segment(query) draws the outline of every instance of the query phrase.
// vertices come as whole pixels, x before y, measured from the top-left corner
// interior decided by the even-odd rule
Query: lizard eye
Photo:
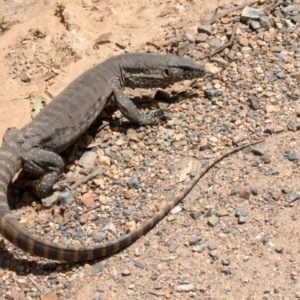
[[[165,73],[166,76],[169,76],[170,74],[169,69],[165,69],[164,73]]]

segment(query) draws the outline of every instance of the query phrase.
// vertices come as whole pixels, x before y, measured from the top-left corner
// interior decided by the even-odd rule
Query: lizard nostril
[[[170,73],[168,69],[165,69],[165,75],[168,76],[170,75]]]

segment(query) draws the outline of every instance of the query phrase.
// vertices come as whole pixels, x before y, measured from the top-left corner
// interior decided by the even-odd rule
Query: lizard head
[[[127,58],[130,62],[126,64],[122,64],[123,77],[124,81],[124,85],[132,88],[139,87],[149,88],[152,87],[159,87],[164,88],[174,83],[187,79],[191,79],[203,77],[206,74],[204,66],[196,63],[186,58],[174,55],[141,54],[134,53],[136,54],[132,54],[132,59],[127,53]]]

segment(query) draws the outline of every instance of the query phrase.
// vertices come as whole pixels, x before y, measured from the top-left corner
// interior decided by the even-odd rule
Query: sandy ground
[[[0,26],[3,32],[0,36],[0,138],[8,127],[20,128],[31,121],[32,103],[39,97],[48,102],[83,71],[113,55],[135,51],[146,52],[151,46],[148,42],[162,42],[168,34],[186,27],[191,28],[198,25],[206,18],[210,18],[215,8],[230,1],[203,0],[181,1],[172,0],[168,1],[119,1],[75,0],[62,2],[66,7],[63,16],[55,16],[55,11],[59,8],[55,1],[12,0],[6,1],[0,0]],[[162,276],[157,275],[166,290],[169,277],[176,273],[178,283],[188,278],[197,283],[197,292],[179,294],[178,299],[295,299],[300,297],[300,287],[297,280],[300,271],[299,262],[299,236],[292,234],[298,231],[297,220],[299,213],[299,207],[285,208],[283,204],[276,207],[277,216],[273,216],[271,210],[261,208],[257,203],[253,219],[246,227],[236,229],[240,238],[227,243],[222,257],[238,257],[237,262],[233,262],[234,275],[226,277],[220,274],[221,263],[217,266],[210,263],[207,255],[202,267],[198,260],[204,259],[196,255],[188,257],[184,257],[185,245],[179,251],[180,260],[177,264],[173,263],[173,256],[165,250],[161,251],[161,258],[159,262],[153,253],[145,254],[143,245],[144,239],[132,250],[139,246],[149,265],[158,267],[157,274],[166,274]],[[127,269],[126,262],[116,257],[108,260],[110,271],[101,278],[94,277],[84,281],[82,277],[68,290],[70,299],[112,299],[157,299],[159,296],[149,295],[130,296],[128,291],[154,285],[153,275],[142,270],[132,268],[132,276],[122,278],[120,274]],[[249,175],[245,180],[249,185],[264,189],[272,186],[279,189],[283,186],[282,179],[259,179],[253,169],[249,168]],[[268,147],[273,162],[281,154],[278,148],[285,140],[292,141],[291,132],[268,140]],[[178,222],[170,228],[169,237],[176,239],[181,234],[184,241],[196,235],[197,229],[189,236],[188,230],[176,232],[176,225],[184,223],[184,216],[180,215]],[[271,245],[266,239],[266,248],[247,235],[247,230],[252,231],[259,239],[268,233],[273,237]],[[294,170],[286,168],[284,180],[288,181]],[[287,248],[287,255],[282,258],[279,254],[281,247]],[[220,187],[224,188],[222,173],[217,179]],[[228,161],[243,163],[243,159],[239,157]],[[291,186],[297,189],[297,181],[294,177]],[[212,231],[206,230],[203,234],[207,239]],[[40,62],[34,65],[31,61],[34,56]],[[278,169],[284,170],[286,165],[278,163]],[[100,285],[104,288],[104,293],[96,291]],[[39,41],[41,36],[46,37],[47,43]],[[189,198],[197,197],[198,189]],[[39,276],[37,280],[43,281],[43,276]],[[235,0],[236,5],[244,2]],[[296,258],[296,262],[291,258],[294,254]],[[218,232],[213,239],[218,239]],[[212,174],[206,182],[213,178]],[[67,299],[59,295],[59,299]],[[111,290],[105,289],[106,284]],[[278,251],[273,251],[276,245]],[[45,299],[58,299],[54,297]]]

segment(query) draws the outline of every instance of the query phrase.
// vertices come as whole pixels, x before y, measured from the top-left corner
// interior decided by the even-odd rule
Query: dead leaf
[[[182,182],[186,180],[188,177],[188,173],[189,175],[192,169],[192,161],[193,160],[189,161],[187,165],[182,169],[180,173],[179,180],[178,182]]]

